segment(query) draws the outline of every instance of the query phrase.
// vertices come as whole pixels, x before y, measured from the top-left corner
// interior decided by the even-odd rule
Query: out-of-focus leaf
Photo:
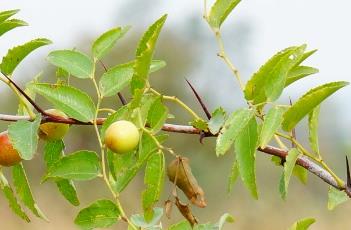
[[[37,115],[36,119],[32,122],[23,120],[18,121],[13,123],[8,126],[8,132],[10,140],[14,147],[19,153],[22,159],[27,160],[31,160],[36,152],[38,143],[38,131],[40,124],[41,120],[41,116]]]
[[[2,62],[0,65],[1,72],[7,75],[11,75],[20,62],[28,55],[33,51],[38,48],[42,46],[47,45],[53,43],[49,40],[44,38],[40,38],[28,42],[22,45],[18,46],[15,47],[9,50],[7,54],[3,57]]]
[[[208,123],[208,127],[211,133],[215,135],[216,134],[218,133],[221,128],[224,124],[226,116],[226,113],[222,107],[219,107],[213,112],[210,120]]]
[[[133,95],[135,95],[136,89],[144,89],[146,85],[148,78],[149,70],[155,47],[158,37],[168,15],[164,15],[153,24],[148,29],[144,34],[142,38],[139,43],[136,53],[136,61],[134,67],[134,72],[131,83],[131,90]]]
[[[153,216],[151,220],[146,220],[143,215],[137,214],[131,216],[131,222],[138,227],[139,227],[142,229],[146,229],[148,230],[159,225],[160,220],[162,217],[163,213],[163,209],[161,208],[155,207],[153,210],[154,215]]]
[[[291,176],[297,160],[300,153],[299,152],[297,149],[294,148],[290,150],[286,158],[286,162],[284,164],[284,170],[281,178],[279,190],[280,190],[281,196],[284,200],[286,199],[288,191],[288,187]]]
[[[299,165],[296,165],[293,170],[293,173],[303,184],[307,184],[308,178],[308,171],[304,168]]]
[[[331,186],[329,187],[328,196],[328,210],[332,210],[336,208],[335,207],[349,200],[349,198],[345,192],[343,191],[338,190]]]
[[[260,142],[259,146],[264,149],[266,146],[272,138],[277,130],[280,126],[283,119],[283,113],[285,112],[285,108],[279,107],[272,107],[268,112],[263,123],[260,136]]]
[[[234,160],[232,166],[230,174],[228,178],[228,183],[227,192],[229,193],[231,192],[234,185],[237,180],[237,179],[239,175],[238,165],[236,160]]]
[[[193,229],[188,221],[184,220],[169,227],[168,230],[191,230]]]
[[[241,131],[237,137],[235,141],[235,154],[239,172],[242,180],[247,188],[251,193],[252,196],[256,199],[258,199],[258,196],[256,182],[256,167],[255,162],[258,139],[257,126],[256,119],[253,117]]]
[[[283,130],[287,131],[291,131],[301,119],[305,117],[309,113],[317,106],[328,97],[339,89],[344,87],[350,83],[343,81],[335,82],[325,84],[315,88],[309,91],[304,95],[296,102],[284,113],[282,125]]]
[[[57,51],[53,51],[48,55],[47,60],[52,64],[63,69],[68,72],[72,75],[78,78],[91,78],[93,74],[93,65],[94,65],[92,61],[89,57],[84,54],[77,51],[69,50],[55,50]]]
[[[299,80],[307,76],[318,73],[320,71],[317,69],[312,67],[306,66],[299,66],[292,68],[289,72],[286,80],[285,87],[286,87],[298,80]]]
[[[197,120],[193,120],[191,123],[190,121],[190,125],[191,125],[196,128],[203,131],[208,131],[208,123],[202,119],[196,119]]]
[[[15,28],[23,26],[27,26],[28,24],[25,22],[21,20],[15,19],[12,19],[5,21],[2,23],[0,23],[0,36],[1,36],[7,32]]]
[[[226,222],[229,223],[233,223],[234,221],[234,217],[231,215],[227,213],[226,213],[224,214],[220,217],[220,218],[219,222],[216,225],[217,228],[218,226],[218,230],[222,230],[223,227]]]
[[[212,7],[208,16],[208,19],[210,26],[216,29],[219,29],[222,24],[227,17],[231,12],[238,4],[241,0],[216,0],[216,1]]]
[[[96,59],[100,59],[106,55],[107,55],[110,50],[111,50],[118,40],[124,36],[128,31],[130,29],[130,25],[125,27],[120,27],[114,28],[102,34],[93,44],[92,49],[93,55]]]
[[[98,157],[95,152],[85,150],[81,150],[73,153],[69,155],[63,157],[48,168],[48,171],[44,179],[53,178],[60,178],[76,180],[88,180],[93,179],[100,175],[100,162]]]
[[[310,112],[308,117],[309,135],[309,139],[310,145],[312,149],[314,152],[315,153],[319,155],[319,150],[318,131],[318,122],[319,118],[320,106],[317,106]]]
[[[119,220],[120,216],[120,211],[116,205],[112,201],[108,200],[98,200],[93,203],[80,211],[74,221],[74,223],[83,229],[89,230],[96,228],[105,228],[110,226],[114,224]]]
[[[110,69],[105,73],[102,76],[99,83],[99,86],[102,96],[107,97],[116,95],[119,92],[129,85],[132,79],[134,71],[133,67],[136,61],[132,61],[127,63],[118,65]],[[151,63],[149,71],[150,71],[150,73],[154,72],[164,67],[166,64],[164,61],[160,60],[153,60]]]
[[[151,106],[149,111],[148,114],[147,120],[153,133],[156,133],[161,129],[167,118],[168,113],[168,109],[162,102],[162,97],[159,97]]]
[[[45,216],[38,206],[34,200],[27,178],[27,177],[22,164],[18,164],[12,167],[12,169],[13,183],[18,196],[22,201],[36,216],[48,221],[47,217]]]
[[[153,207],[155,203],[159,200],[163,187],[165,174],[165,161],[164,156],[162,152],[158,152],[153,154],[147,162],[145,173],[144,182],[147,187],[142,194],[142,203],[144,211],[144,216],[145,220],[149,221],[153,219],[154,214]]]
[[[297,221],[288,229],[291,230],[307,230],[310,226],[311,225],[314,223],[315,223],[315,219],[311,218],[305,218],[307,219],[302,219],[298,221]]]
[[[233,144],[236,138],[242,130],[243,130],[254,115],[254,111],[249,109],[239,109],[231,114],[225,122],[224,125],[217,138],[216,145],[216,152],[217,156],[224,155],[229,149]]]
[[[0,14],[0,23],[4,22],[7,19],[19,12],[19,10],[17,9],[13,10],[1,11]]]
[[[34,84],[30,84],[28,87],[29,89],[46,98],[50,102],[54,105],[54,107],[62,111],[70,117],[78,120],[84,122],[88,122],[94,119],[96,109],[94,103],[88,94],[78,89],[71,86],[62,85],[58,85],[43,83],[38,83]]]
[[[9,184],[7,180],[1,171],[0,172],[0,187],[9,203],[9,205],[13,212],[21,218],[27,222],[31,222],[29,218],[18,203],[13,191]]]

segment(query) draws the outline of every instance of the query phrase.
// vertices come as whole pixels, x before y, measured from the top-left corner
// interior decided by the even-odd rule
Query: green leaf
[[[218,226],[218,230],[222,230],[223,227],[226,222],[229,223],[233,223],[234,221],[234,217],[231,215],[227,213],[226,213],[221,216],[219,221],[217,225]]]
[[[100,59],[107,54],[111,50],[118,40],[124,36],[128,31],[130,29],[130,25],[125,27],[120,27],[114,28],[102,34],[93,44],[92,49],[93,55],[96,59]]]
[[[95,178],[100,175],[100,162],[98,157],[96,153],[92,151],[82,150],[73,153],[69,155],[63,157],[57,161],[49,168],[47,173],[44,179],[53,178],[60,178],[76,180],[90,180]]]
[[[36,216],[48,221],[48,219],[47,218],[39,208],[34,200],[27,178],[27,177],[22,164],[18,164],[12,167],[12,169],[13,183],[18,196],[22,201]]]
[[[163,187],[165,174],[165,161],[164,156],[162,152],[157,153],[152,155],[148,161],[146,166],[145,173],[144,182],[147,187],[142,194],[142,201],[144,212],[144,216],[147,221],[149,221],[153,218],[154,214],[153,207],[155,203],[159,200]]]
[[[216,0],[216,1],[212,7],[208,16],[208,21],[211,27],[218,29],[219,29],[221,25],[234,8],[236,7],[241,0]]]
[[[345,192],[346,191],[341,191],[334,188],[335,187],[330,186],[329,188],[328,195],[328,210],[332,210],[336,208],[335,207],[349,200],[349,198]]]
[[[25,22],[21,20],[15,19],[9,19],[11,20],[7,20],[2,23],[0,23],[0,36],[1,36],[7,32],[15,28],[23,26],[27,26],[28,24]]]
[[[299,80],[307,76],[318,73],[320,71],[317,69],[312,67],[306,66],[297,66],[293,68],[289,71],[285,84],[285,88],[286,87],[298,80]]]
[[[236,158],[238,166],[239,173],[243,182],[250,192],[252,196],[256,199],[258,199],[258,196],[256,182],[256,168],[255,164],[256,152],[258,140],[258,136],[256,118],[252,117],[245,127],[241,131],[237,137],[235,141],[235,146]]]
[[[281,94],[284,88],[286,81],[288,73],[292,67],[302,59],[306,47],[307,46],[303,45],[298,47],[290,47],[286,49],[279,52],[266,62],[251,78],[246,85],[245,90],[245,97],[248,101],[252,101],[255,105],[256,104],[268,101],[275,101]]]
[[[323,101],[332,94],[341,88],[349,84],[348,82],[342,81],[334,82],[325,84],[315,88],[309,91],[304,95],[287,110],[284,115],[284,119],[282,125],[283,130],[287,131],[291,131],[301,119],[305,117],[309,113]]]
[[[53,165],[64,156],[63,152],[64,148],[64,144],[62,140],[56,140],[52,141],[48,141],[45,143],[44,152],[44,159],[46,163],[48,168],[49,168]],[[72,205],[77,206],[80,204],[77,194],[75,186],[73,182],[69,180],[65,179],[56,179],[55,182],[60,192],[65,198],[68,202],[69,201]]]
[[[132,61],[127,63],[118,65],[110,69],[102,75],[102,76],[99,83],[99,88],[101,92],[102,96],[107,97],[116,95],[118,92],[122,91],[125,87],[129,85],[132,79],[134,71],[133,66],[134,68],[135,61]],[[158,60],[153,60],[151,63],[150,70],[149,68],[150,73],[154,72],[162,68],[166,65],[164,61]]]
[[[27,222],[31,222],[29,218],[18,203],[13,191],[9,184],[7,180],[1,171],[0,172],[0,187],[9,203],[9,205],[13,212],[21,218]]]
[[[84,229],[105,228],[111,226],[117,222],[120,217],[120,212],[118,208],[112,201],[108,200],[97,200],[97,201],[88,206],[80,211],[74,221],[75,224]]]
[[[311,218],[305,218],[307,219],[302,219],[294,223],[289,229],[290,230],[307,230],[310,226],[311,225],[314,223],[315,223],[315,219]]]
[[[96,109],[94,103],[87,93],[83,92],[78,89],[71,86],[60,85],[41,83],[34,84],[30,84],[28,87],[29,89],[46,98],[50,102],[54,105],[54,107],[62,111],[70,117],[78,120],[84,122],[88,122],[93,120],[95,116],[95,111]]]
[[[231,114],[225,122],[223,127],[217,138],[216,145],[216,152],[217,156],[223,155],[227,152],[234,142],[236,138],[242,130],[243,130],[254,115],[254,111],[249,109],[239,109]]]
[[[210,131],[213,135],[217,134],[221,128],[224,124],[226,117],[226,113],[222,107],[219,107],[213,112],[210,120],[208,123],[208,127]]]
[[[137,89],[144,89],[146,85],[147,79],[148,81],[149,70],[155,47],[158,37],[168,15],[164,15],[153,24],[148,29],[144,34],[142,38],[139,43],[136,53],[136,61],[134,67],[134,73],[132,78],[131,87],[131,91],[134,96]]]
[[[148,114],[147,120],[153,133],[156,133],[161,130],[161,129],[167,118],[168,114],[168,109],[162,102],[162,97],[159,97],[151,106],[149,111]]]
[[[168,230],[191,230],[193,229],[188,221],[184,220],[180,222],[169,227]]]
[[[202,119],[200,118],[201,119],[196,119],[190,122],[189,124],[195,128],[196,128],[203,131],[208,131],[208,123]]]
[[[293,148],[288,153],[287,158],[286,156],[286,161],[284,164],[284,170],[281,178],[280,185],[280,191],[282,199],[286,199],[288,191],[288,187],[291,176],[297,160],[300,153],[299,152],[297,149]]]
[[[232,166],[230,174],[228,178],[228,181],[227,192],[230,193],[232,192],[232,189],[235,183],[236,182],[239,175],[238,165],[236,160],[234,160]]]
[[[8,130],[10,141],[18,152],[22,159],[27,160],[31,160],[36,152],[38,143],[38,131],[40,124],[41,120],[41,116],[37,115],[36,119],[32,122],[23,120],[18,121],[9,125]]]
[[[283,113],[285,112],[285,108],[279,107],[272,107],[268,112],[264,120],[260,136],[260,142],[259,146],[264,149],[266,146],[272,138],[280,126],[283,120]]]
[[[295,176],[299,179],[301,183],[306,184],[307,184],[308,178],[308,171],[304,168],[299,165],[295,165],[294,170],[293,168],[293,172],[294,176]]]
[[[317,106],[316,108],[312,110],[309,114],[308,120],[309,132],[309,139],[310,145],[313,151],[318,155],[320,154],[319,151],[318,131],[318,122],[319,118],[320,106]]]
[[[7,75],[11,75],[20,62],[28,55],[33,51],[38,48],[42,46],[47,45],[53,43],[49,40],[44,38],[40,38],[28,42],[22,45],[18,46],[15,47],[9,50],[7,54],[3,57],[2,62],[0,65],[1,72]]]
[[[155,207],[153,210],[154,215],[152,219],[148,221],[146,220],[145,219],[143,215],[138,214],[132,215],[130,219],[133,224],[142,229],[149,229],[158,225],[163,214],[163,208],[161,208]]]
[[[4,22],[7,19],[19,12],[19,10],[17,9],[13,10],[9,10],[0,12],[0,23]]]
[[[47,60],[52,64],[63,69],[72,75],[78,78],[91,78],[93,74],[93,65],[94,65],[92,61],[89,57],[84,54],[77,51],[69,50],[55,50],[57,51],[53,51],[48,55]]]

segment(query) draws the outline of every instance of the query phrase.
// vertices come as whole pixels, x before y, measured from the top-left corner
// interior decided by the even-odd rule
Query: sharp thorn
[[[188,84],[193,92],[195,96],[200,104],[203,110],[206,115],[207,118],[210,119],[211,119],[211,114],[208,110],[206,105],[205,105],[203,101],[199,95],[190,82],[186,79],[185,79]]]

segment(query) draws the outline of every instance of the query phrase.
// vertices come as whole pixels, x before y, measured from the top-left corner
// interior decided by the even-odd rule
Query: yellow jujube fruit
[[[39,137],[45,140],[59,140],[63,138],[65,136],[69,129],[69,125],[67,124],[62,123],[46,122],[48,123],[41,124],[39,130]],[[45,110],[46,113],[56,116],[66,118],[68,118],[66,114],[59,110],[55,109],[48,109],[50,110]]]

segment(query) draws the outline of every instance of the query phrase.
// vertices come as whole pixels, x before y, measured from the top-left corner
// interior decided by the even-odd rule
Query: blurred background
[[[201,114],[201,110],[184,79],[189,79],[212,111],[221,105],[229,112],[245,105],[239,87],[225,64],[216,56],[217,48],[213,35],[202,17],[203,1],[178,0],[174,1],[150,0],[146,1],[138,0],[119,1],[107,0],[96,1],[70,0],[39,1],[1,0],[0,10],[21,9],[16,17],[27,21],[30,26],[17,29],[0,38],[0,56],[6,55],[7,49],[35,38],[44,37],[51,39],[54,44],[37,50],[27,58],[14,73],[14,79],[22,86],[34,76],[41,72],[45,81],[55,81],[54,69],[45,59],[49,52],[56,49],[75,49],[90,53],[90,45],[101,33],[113,27],[132,24],[132,28],[103,61],[109,67],[133,59],[138,40],[148,25],[165,13],[170,14],[159,39],[155,57],[167,61],[167,67],[152,76],[151,84],[161,92],[179,97]],[[350,81],[349,66],[351,49],[350,10],[350,1],[337,1],[336,5],[326,1],[311,1],[252,0],[241,2],[223,25],[222,29],[226,50],[246,81],[266,60],[279,50],[292,45],[308,44],[309,49],[319,49],[306,63],[320,69],[319,73],[290,86],[280,101],[286,103],[290,97],[295,100],[311,87],[331,81],[343,80]],[[344,204],[332,211],[326,209],[328,186],[313,175],[309,175],[309,183],[305,186],[293,178],[289,187],[288,199],[284,202],[279,198],[278,183],[282,168],[273,165],[268,155],[257,152],[259,200],[255,201],[251,198],[241,182],[236,183],[231,195],[226,190],[233,154],[229,152],[225,157],[217,158],[214,151],[214,139],[208,138],[203,145],[199,144],[197,136],[171,134],[167,145],[190,159],[193,172],[206,192],[208,206],[204,209],[192,208],[200,222],[215,221],[226,211],[235,216],[236,222],[225,229],[286,229],[298,218],[313,217],[318,220],[310,229],[347,229],[351,222],[348,214],[351,210],[351,202]],[[34,195],[39,205],[49,218],[50,223],[34,218],[30,224],[25,223],[11,212],[4,197],[0,195],[0,229],[56,230],[63,229],[78,229],[72,222],[79,210],[98,198],[111,197],[100,180],[76,183],[81,203],[81,207],[74,207],[64,200],[53,183],[40,184],[40,178],[45,171],[40,148],[35,159],[25,164]],[[326,101],[322,107],[320,121],[320,140],[322,152],[326,160],[339,176],[345,178],[345,167],[344,156],[350,152],[351,105],[348,101],[351,96],[351,87],[346,87]],[[73,127],[65,140],[67,153],[84,148],[96,150],[97,145],[92,127]],[[143,189],[143,178],[141,172],[122,195],[122,202],[128,213],[141,213],[140,193]],[[0,85],[1,99],[0,103],[1,113],[16,114],[16,98],[4,85]],[[170,110],[177,117],[171,122],[185,124],[190,117],[175,105],[170,105]],[[306,144],[306,121],[297,130],[298,138]],[[162,219],[165,226],[178,221],[181,217],[174,208],[172,220]],[[92,88],[92,84],[77,80],[72,83],[88,90]],[[164,191],[164,199],[160,201],[160,207],[170,192],[168,185]],[[117,97],[105,102],[119,106]],[[0,121],[0,130],[6,130],[7,122]],[[45,109],[51,106],[43,100],[38,101]],[[120,224],[110,229],[125,229],[126,225]]]

